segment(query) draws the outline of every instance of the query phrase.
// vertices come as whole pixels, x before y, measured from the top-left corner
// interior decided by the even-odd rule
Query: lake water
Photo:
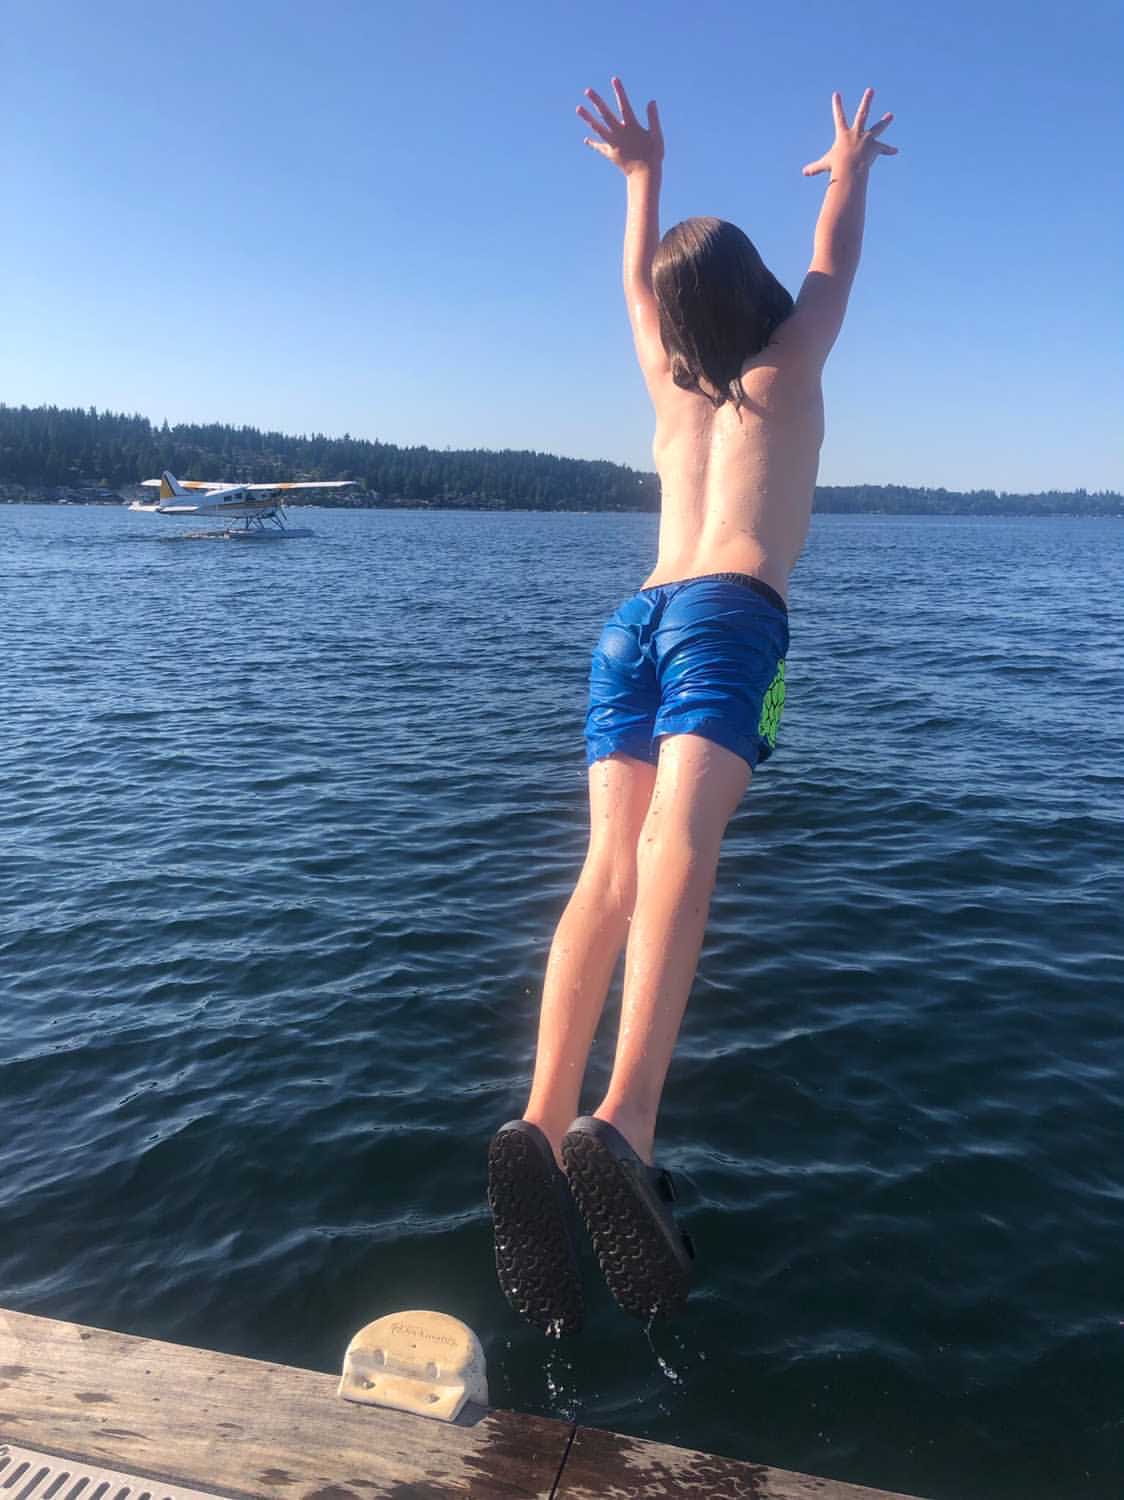
[[[486,1342],[493,1403],[942,1500],[1119,1497],[1124,1449],[1124,531],[1115,521],[820,517],[793,581],[789,695],[778,754],[758,775],[728,833],[704,956],[665,1097],[658,1155],[679,1177],[700,1273],[687,1318],[645,1337],[592,1278],[586,1333],[554,1346],[517,1321],[496,1289],[484,1192],[486,1141],[524,1103],[546,947],[583,855],[585,799],[581,725],[589,650],[607,612],[640,582],[654,555],[655,518],[639,516],[302,511],[314,538],[264,545],[178,539],[183,523],[121,509],[0,508],[0,1306],[325,1370],[338,1369],[350,1333],[381,1313],[428,1306],[463,1317]],[[594,1055],[588,1103],[606,1076],[612,1015]]]

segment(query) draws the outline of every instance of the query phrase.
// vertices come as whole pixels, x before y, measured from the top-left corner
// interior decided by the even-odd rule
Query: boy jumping
[[[582,1300],[567,1199],[572,1191],[610,1290],[622,1308],[644,1319],[677,1311],[688,1291],[693,1250],[671,1214],[671,1178],[650,1164],[660,1098],[700,953],[722,838],[754,770],[773,751],[784,698],[788,578],[807,537],[823,433],[822,368],[840,330],[861,250],[869,169],[878,156],[897,152],[879,139],[893,116],[866,127],[874,90],[866,90],[850,125],[834,93],[835,143],[804,175],[830,174],[808,273],[794,304],[740,228],[713,218],[686,219],[660,238],[657,219],[664,142],[654,101],[642,127],[618,78],[614,112],[592,88],[577,112],[594,133],[585,143],[624,172],[627,189],[624,288],[638,360],[656,412],[654,456],[662,487],[658,558],[643,587],[608,620],[593,655],[586,727],[591,823],[589,853],[553,940],[545,977],[533,1084],[523,1118],[501,1127],[489,1149],[489,1185],[500,1287],[521,1316],[547,1331],[574,1332],[582,1323]],[[589,1052],[621,948],[625,963],[619,1036],[607,1093],[592,1115],[575,1119]]]

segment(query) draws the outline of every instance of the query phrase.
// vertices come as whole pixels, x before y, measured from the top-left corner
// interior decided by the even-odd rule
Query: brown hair
[[[661,338],[671,363],[672,378],[677,386],[706,396],[718,408],[730,400],[738,410],[746,400],[740,376],[746,361],[765,348],[777,326],[793,311],[793,298],[766,267],[749,238],[736,225],[710,216],[685,220],[669,229],[662,239],[652,262],[652,282],[659,309]],[[704,377],[716,394],[703,390],[699,382]]]

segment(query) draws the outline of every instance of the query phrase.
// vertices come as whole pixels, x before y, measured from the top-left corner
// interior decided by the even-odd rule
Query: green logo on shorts
[[[776,673],[764,697],[758,729],[759,736],[765,740],[771,750],[775,749],[778,731],[783,711],[785,699],[785,662],[781,658]]]

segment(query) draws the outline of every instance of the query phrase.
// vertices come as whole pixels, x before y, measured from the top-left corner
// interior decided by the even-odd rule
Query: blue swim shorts
[[[646,588],[622,604],[606,624],[592,656],[589,706],[584,729],[588,765],[617,752],[656,762],[660,737],[687,732],[700,735],[742,756],[752,768],[773,753],[785,695],[784,661],[789,641],[787,608],[776,591],[751,575],[723,572]]]

